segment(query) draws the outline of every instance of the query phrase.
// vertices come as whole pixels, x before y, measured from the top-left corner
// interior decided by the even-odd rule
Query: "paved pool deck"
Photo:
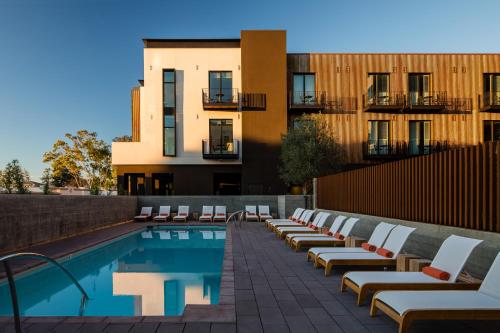
[[[285,246],[284,241],[279,240],[260,223],[244,223],[239,227],[230,225],[226,247],[223,278],[223,283],[233,288],[225,288],[224,302],[220,317],[215,310],[206,318],[187,316],[174,318],[154,317],[61,317],[47,318],[42,322],[36,318],[23,318],[23,332],[157,332],[209,333],[310,332],[342,332],[351,333],[372,332],[397,333],[397,327],[393,321],[384,315],[380,315],[374,318],[369,317],[368,306],[356,307],[354,295],[350,292],[340,293],[340,285],[341,271],[334,272],[333,276],[325,277],[323,270],[313,268],[311,263],[306,262],[305,252],[296,252]],[[142,227],[145,225],[131,223],[93,232],[89,234],[42,245],[33,249],[50,253],[57,257],[74,248],[94,244]],[[500,322],[419,322],[412,327],[410,333],[451,332],[457,333],[468,332],[487,333],[500,332]],[[0,318],[0,332],[15,332],[9,318]]]

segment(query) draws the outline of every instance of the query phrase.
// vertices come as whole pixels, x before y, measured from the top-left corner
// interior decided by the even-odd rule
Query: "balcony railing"
[[[239,97],[239,110],[246,111],[244,110],[255,111],[262,111],[266,110],[266,93],[240,93],[238,99]]]
[[[414,143],[403,141],[391,141],[382,139],[378,140],[368,141],[363,143],[363,154],[365,159],[397,159],[421,155],[426,155],[451,149],[455,147],[454,145],[449,143],[446,141],[435,141],[429,140],[423,143]]]
[[[500,112],[500,92],[485,92],[481,100],[481,96],[479,96],[479,103],[481,106],[481,111],[488,112]]]
[[[203,88],[202,91],[202,95],[203,107],[206,111],[207,109],[216,110],[237,110],[239,105],[238,96],[238,89],[234,88],[230,89],[219,89]]]
[[[288,105],[290,110],[309,111],[316,111],[323,110],[326,105],[326,93],[323,91],[290,91],[289,94],[289,101]]]
[[[239,140],[233,140],[228,142],[224,142],[220,140],[213,140],[207,139],[202,141],[202,153],[204,159],[229,160],[239,159]]]
[[[363,95],[363,110],[371,112],[384,112],[391,111],[400,112],[404,109],[406,104],[405,99],[405,95],[401,92],[386,92],[388,93],[380,94],[373,96]]]
[[[423,93],[419,92],[409,92],[407,96],[407,107],[412,110],[421,110],[425,111],[430,110],[437,111],[446,109],[448,104],[447,93],[445,92],[427,92]]]
[[[357,98],[353,97],[335,97],[337,98],[328,99],[325,106],[324,113],[340,114],[347,113],[356,113],[358,107]]]

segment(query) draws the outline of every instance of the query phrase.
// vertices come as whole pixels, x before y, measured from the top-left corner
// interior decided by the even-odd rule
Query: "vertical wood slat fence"
[[[372,166],[318,178],[317,195],[317,203],[320,208],[423,222],[440,225],[453,226],[485,231],[500,232],[500,142],[489,142],[483,144]]]

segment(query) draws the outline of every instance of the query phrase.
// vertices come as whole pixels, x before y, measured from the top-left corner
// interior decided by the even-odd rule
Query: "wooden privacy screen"
[[[317,205],[321,208],[408,220],[487,231],[500,232],[500,142],[490,142],[484,144],[451,150],[444,152],[392,162],[318,178]]]

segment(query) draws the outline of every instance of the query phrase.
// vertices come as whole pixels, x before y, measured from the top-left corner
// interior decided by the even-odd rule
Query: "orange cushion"
[[[363,244],[362,242],[361,247],[364,249],[371,252],[375,252],[377,248],[375,245],[370,244],[366,242],[364,243]]]
[[[318,228],[318,227],[314,225],[310,225],[309,227],[314,230],[317,230]]]
[[[434,267],[429,266],[422,268],[422,272],[425,274],[440,280],[448,281],[450,278],[450,273],[446,272]]]
[[[218,213],[215,215],[220,216],[225,216],[225,214],[223,213]]]
[[[323,234],[330,236],[331,236],[334,234],[327,229],[324,229],[323,232]]]
[[[180,213],[179,216],[187,216],[187,213]]]
[[[336,232],[334,236],[336,238],[342,240],[344,240],[345,237],[341,234],[338,232]]]
[[[380,255],[388,258],[392,258],[394,255],[395,254],[391,251],[383,248],[380,248],[375,252]]]
[[[139,215],[141,216],[148,216],[150,215],[146,213],[142,213],[142,214]]]
[[[169,216],[169,214],[165,213],[161,213],[160,216]]]

